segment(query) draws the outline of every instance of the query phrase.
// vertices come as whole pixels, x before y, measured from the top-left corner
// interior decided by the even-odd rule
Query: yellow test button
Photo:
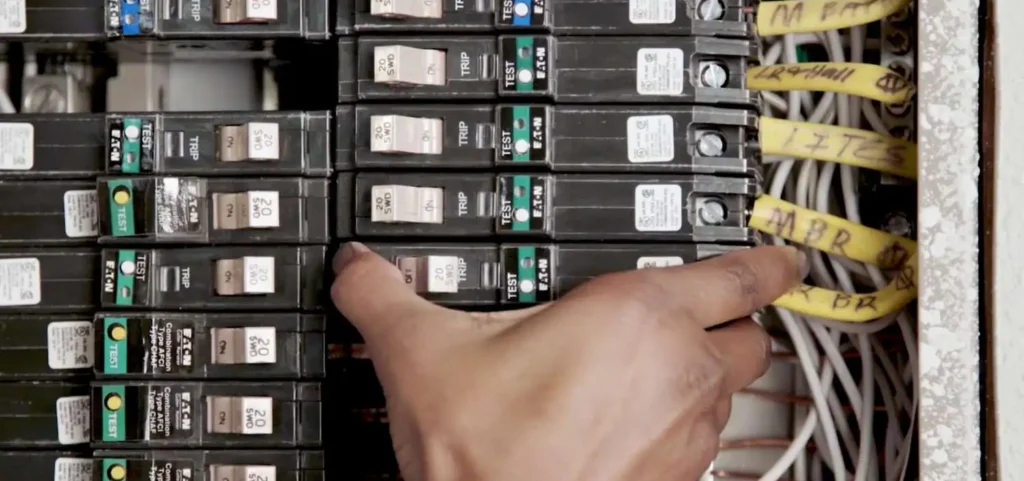
[[[126,478],[126,470],[124,466],[118,465],[114,465],[109,468],[108,473],[109,478],[115,481],[120,481]]]
[[[120,341],[125,339],[126,335],[126,330],[124,326],[118,325],[114,325],[110,327],[109,336],[112,340],[116,341]]]
[[[129,193],[125,190],[120,190],[114,193],[113,198],[114,202],[119,205],[123,205],[128,203],[130,199]]]
[[[115,411],[119,410],[122,406],[123,402],[121,396],[113,394],[106,398],[105,403],[108,410]]]

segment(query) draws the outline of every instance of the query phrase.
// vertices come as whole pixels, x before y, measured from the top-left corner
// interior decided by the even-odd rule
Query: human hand
[[[729,417],[732,394],[759,378],[769,366],[770,340],[762,328],[747,316],[774,300],[802,279],[804,256],[793,248],[765,247],[740,251],[691,265],[616,273],[586,282],[555,302],[514,311],[494,313],[468,313],[444,308],[426,301],[407,286],[397,267],[355,242],[344,247],[334,261],[333,301],[363,336],[385,394],[394,447],[403,477],[411,481],[673,481],[697,479],[716,456],[721,432]]]

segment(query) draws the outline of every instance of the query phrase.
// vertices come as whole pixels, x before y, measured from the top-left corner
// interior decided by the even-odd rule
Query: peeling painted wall
[[[979,375],[979,264],[978,260],[979,190],[979,61],[978,0],[918,0],[920,14],[918,58],[919,146],[919,241],[920,281],[919,324],[920,396],[919,418],[921,481],[968,481],[981,480],[979,383],[973,382]],[[1018,11],[1024,12],[1024,1],[1004,0],[1002,4],[1013,3]],[[1013,109],[1024,121],[1024,103]],[[1020,185],[1013,194],[1024,195],[1024,185]],[[1019,55],[1022,42],[1011,50]],[[1024,275],[1024,262],[1015,272]],[[1018,293],[1017,302],[1024,301],[1024,293]],[[1017,456],[1017,463],[1024,462],[1024,456]],[[1024,85],[1023,75],[1016,85]]]

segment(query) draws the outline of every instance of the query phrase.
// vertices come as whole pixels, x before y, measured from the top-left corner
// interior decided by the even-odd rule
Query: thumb
[[[368,344],[376,344],[394,339],[400,335],[404,336],[421,327],[423,315],[435,312],[441,308],[420,297],[414,290],[407,285],[400,271],[392,264],[360,243],[352,242],[343,246],[333,260],[333,267],[336,277],[331,288],[331,297],[336,307],[359,331]]]

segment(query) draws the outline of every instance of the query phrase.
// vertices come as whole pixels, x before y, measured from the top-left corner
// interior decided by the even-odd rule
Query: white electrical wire
[[[777,481],[792,467],[795,480],[850,479],[854,481],[903,481],[908,466],[918,404],[916,339],[911,317],[904,312],[864,324],[851,324],[806,317],[779,310],[779,317],[789,332],[808,382],[814,403],[787,450],[774,466],[759,479],[763,481]],[[763,159],[768,169],[768,195],[782,197],[794,203],[860,223],[857,169],[801,159],[799,169],[795,169],[797,159],[774,156]],[[873,130],[888,133],[876,107],[865,100],[826,93],[817,97],[805,92],[788,92],[786,97],[766,91],[763,95],[766,115],[783,116],[790,120],[803,120],[805,111],[809,122],[835,124],[859,128],[864,121]],[[859,26],[844,36],[837,31],[820,34],[797,34],[767,40],[761,65],[769,65],[780,62],[796,63],[796,45],[817,44],[823,46],[831,62],[845,62],[848,48],[850,62],[863,62],[866,48],[878,46],[876,41],[866,41],[866,29]],[[878,289],[890,281],[876,267],[808,250],[812,281],[823,287],[855,292],[857,284]],[[906,353],[895,361],[874,334],[894,324],[899,327]],[[833,373],[852,409],[859,437],[854,438],[832,381]],[[887,425],[879,440],[882,457],[880,461],[874,430],[876,393],[884,409]],[[860,381],[855,381],[840,349],[855,349],[860,359]],[[809,473],[804,448],[813,437],[819,449],[810,459]],[[844,455],[855,462],[852,473],[846,471]],[[823,355],[821,376],[815,376],[819,354]],[[843,335],[849,336],[850,344],[841,343]],[[837,453],[840,438],[845,451]],[[825,468],[840,474],[824,475]]]

